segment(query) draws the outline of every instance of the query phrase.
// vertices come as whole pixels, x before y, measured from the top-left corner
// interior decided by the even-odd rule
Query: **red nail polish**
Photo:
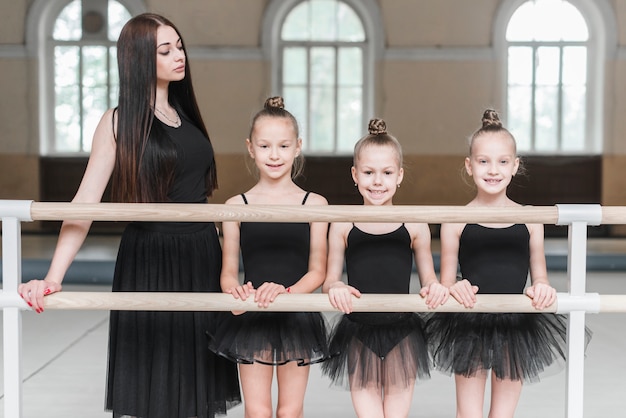
[[[31,302],[27,302],[27,303],[31,308],[32,306]]]
[[[45,288],[44,295],[47,295],[51,293],[51,291],[48,287],[46,290]]]

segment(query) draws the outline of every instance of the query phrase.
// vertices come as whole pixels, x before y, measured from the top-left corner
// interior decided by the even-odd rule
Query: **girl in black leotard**
[[[324,372],[337,383],[348,381],[355,410],[358,416],[395,417],[408,416],[416,378],[429,378],[429,360],[421,316],[414,313],[352,313],[352,296],[359,297],[363,293],[408,293],[414,255],[422,287],[420,292],[425,298],[428,306],[435,307],[445,302],[449,291],[436,280],[430,246],[430,231],[427,224],[407,224],[399,223],[333,223],[330,228],[328,269],[323,291],[328,293],[331,304],[347,314],[342,316],[331,336],[330,350],[333,357],[322,365]],[[370,134],[356,143],[352,176],[366,205],[392,205],[392,199],[403,178],[402,153],[398,141],[387,133],[384,121],[375,119],[370,122]],[[345,258],[348,283],[341,282]]]
[[[322,361],[328,356],[324,319],[320,313],[248,312],[232,316],[222,323],[210,344],[211,350],[239,364],[246,416],[272,416],[271,390],[274,370],[277,376],[278,398],[276,416],[299,417],[303,416],[303,403],[309,372],[309,364]],[[222,290],[244,300],[250,296],[262,307],[268,307],[281,293],[310,293],[320,287],[325,277],[327,249],[327,223],[274,223],[224,222],[223,260],[221,279]],[[303,190],[293,182],[301,167],[301,141],[296,120],[284,107],[281,97],[269,98],[264,108],[254,117],[246,146],[260,174],[258,183],[245,193],[230,198],[226,204],[327,205],[326,198]],[[243,260],[244,284],[240,284],[239,276],[240,251]]]
[[[526,314],[457,313],[451,314],[434,314],[428,323],[427,332],[432,347],[436,368],[456,374],[457,417],[482,417],[486,379],[492,375],[490,417],[513,417],[521,391],[523,381],[535,380],[540,372],[556,360],[565,356],[566,328],[564,316],[550,314]],[[471,308],[476,301],[475,293],[524,293],[529,271],[532,283],[525,291],[538,311],[555,303],[557,293],[548,281],[544,249],[543,224],[444,224],[441,228],[441,282],[450,288],[450,294],[466,307]],[[495,111],[487,110],[483,117],[483,127],[472,136],[469,155],[465,161],[465,168],[476,184],[477,194],[467,206],[509,207],[520,205],[507,197],[507,188],[520,165],[514,138],[502,125]],[[461,280],[457,280],[457,270],[460,264]]]

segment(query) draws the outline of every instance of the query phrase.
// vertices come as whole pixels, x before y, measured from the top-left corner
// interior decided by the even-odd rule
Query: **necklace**
[[[175,120],[170,119],[166,114],[156,107],[154,107],[155,111],[169,122],[172,126],[177,128],[181,126],[181,120],[177,112],[174,110],[176,116]]]

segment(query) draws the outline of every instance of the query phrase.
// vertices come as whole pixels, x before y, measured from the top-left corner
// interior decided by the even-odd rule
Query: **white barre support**
[[[3,325],[4,397],[4,417],[21,418],[23,393],[22,386],[22,322],[21,313],[18,300],[15,305],[3,307]],[[17,296],[17,288],[21,280],[21,224],[17,217],[2,217],[2,254],[3,259],[2,268],[3,287],[2,294],[7,295],[14,300]],[[22,300],[22,306],[25,305]]]

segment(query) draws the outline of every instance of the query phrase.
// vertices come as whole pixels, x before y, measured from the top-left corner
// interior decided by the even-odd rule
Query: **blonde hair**
[[[378,118],[374,118],[369,121],[368,126],[368,130],[369,134],[361,138],[354,146],[353,165],[356,166],[358,162],[361,153],[363,149],[371,145],[384,146],[390,146],[396,153],[398,161],[398,166],[402,168],[403,162],[403,157],[402,148],[398,140],[393,136],[387,132],[387,126],[385,120]]]

